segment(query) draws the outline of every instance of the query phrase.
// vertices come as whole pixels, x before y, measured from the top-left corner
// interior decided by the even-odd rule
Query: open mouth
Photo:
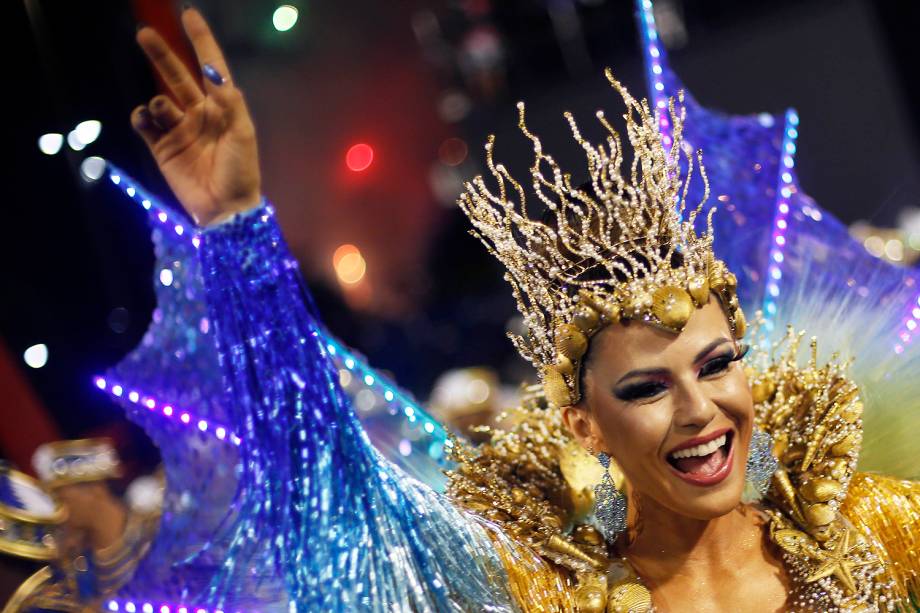
[[[714,485],[725,479],[731,471],[733,452],[733,445],[734,431],[729,428],[708,437],[703,441],[689,446],[683,445],[667,454],[667,462],[675,474],[684,480],[695,485]]]

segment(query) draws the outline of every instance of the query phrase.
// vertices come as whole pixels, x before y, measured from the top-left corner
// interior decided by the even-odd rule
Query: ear
[[[603,443],[601,439],[597,434],[597,430],[596,425],[586,407],[580,404],[563,407],[561,409],[563,422],[582,447],[596,452],[603,449]]]

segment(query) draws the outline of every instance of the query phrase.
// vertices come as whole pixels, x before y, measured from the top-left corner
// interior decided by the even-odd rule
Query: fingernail
[[[139,117],[143,123],[148,124],[152,122],[152,118],[149,111],[146,107],[141,109],[138,113]]]
[[[222,85],[225,81],[223,77],[214,67],[209,64],[204,64],[202,70],[205,77],[210,81],[216,85]]]

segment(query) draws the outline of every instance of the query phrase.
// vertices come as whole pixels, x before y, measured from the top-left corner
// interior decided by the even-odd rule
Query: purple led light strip
[[[898,340],[894,347],[895,354],[903,354],[905,347],[911,341],[920,321],[920,292],[914,296],[909,304],[909,310],[899,331],[897,336]]]
[[[173,231],[179,236],[190,237],[192,245],[197,249],[200,245],[200,239],[197,228],[190,226],[187,220],[183,218],[178,218],[177,214],[160,205],[157,199],[117,167],[106,160],[106,168],[110,181],[130,198],[141,205],[157,221],[167,227],[171,226]]]
[[[225,613],[221,608],[211,608],[178,604],[173,604],[158,602],[151,600],[117,600],[113,599],[106,602],[106,610],[113,613]],[[233,613],[241,613],[239,610]]]
[[[672,141],[670,119],[668,113],[668,97],[662,77],[664,71],[665,57],[658,34],[651,0],[640,0],[638,9],[642,25],[643,46],[645,55],[649,87],[652,101],[659,115],[659,129],[662,135],[662,143],[667,147],[671,147]]]
[[[774,326],[772,319],[777,310],[776,300],[780,292],[779,282],[782,277],[781,265],[784,260],[783,250],[787,242],[786,234],[789,226],[788,217],[791,209],[789,201],[796,188],[793,174],[799,118],[795,109],[787,109],[785,116],[784,133],[778,173],[777,190],[777,205],[774,220],[767,266],[766,286],[763,303],[764,323],[767,331],[772,330]]]
[[[224,426],[196,416],[186,410],[177,408],[171,404],[161,402],[149,395],[116,381],[97,376],[93,380],[97,388],[108,393],[117,398],[126,398],[131,402],[147,408],[150,412],[172,420],[185,426],[196,428],[203,433],[209,433],[221,441],[228,441],[238,447],[241,443],[241,439],[234,433]]]

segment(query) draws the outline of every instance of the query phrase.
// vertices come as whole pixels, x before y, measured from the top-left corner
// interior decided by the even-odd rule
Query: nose
[[[702,430],[714,419],[718,411],[716,404],[706,392],[700,381],[695,379],[691,381],[678,383],[673,395],[676,405],[674,416],[674,425],[678,427],[697,430]]]

